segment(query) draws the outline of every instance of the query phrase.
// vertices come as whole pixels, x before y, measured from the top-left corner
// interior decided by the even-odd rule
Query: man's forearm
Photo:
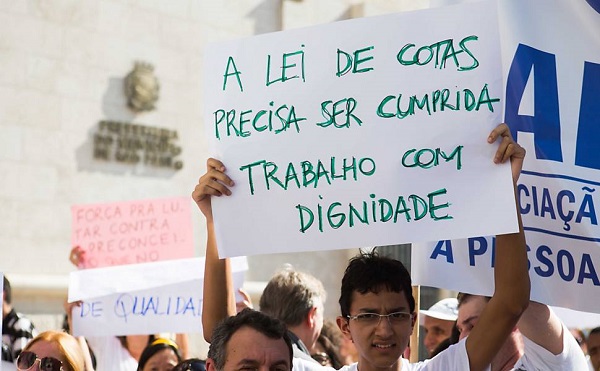
[[[213,221],[207,221],[207,244],[205,260],[202,321],[204,337],[207,342],[210,342],[213,330],[220,321],[230,316],[235,315],[235,299],[233,289],[233,279],[229,259],[219,259]]]
[[[526,309],[529,302],[530,292],[530,282],[528,270],[527,248],[518,202],[515,195],[515,204],[519,228],[519,232],[511,234],[498,235],[496,239],[496,249],[494,274],[495,288],[494,295],[504,303],[508,309],[520,314]]]

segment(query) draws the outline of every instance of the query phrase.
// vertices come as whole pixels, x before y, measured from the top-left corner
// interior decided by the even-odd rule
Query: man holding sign
[[[574,338],[553,311],[546,305],[537,302],[531,301],[527,309],[523,314],[518,324],[493,360],[491,366],[492,370],[516,369],[521,370],[541,369],[548,370],[585,370],[586,366],[584,354]],[[480,315],[489,301],[489,297],[460,293],[459,298],[459,315],[457,321],[457,327],[460,332],[460,339],[466,338],[477,324]]]
[[[411,364],[401,356],[408,344],[415,322],[415,306],[411,291],[411,281],[407,271],[390,259],[373,256],[360,256],[352,260],[342,282],[342,296],[340,300],[343,316],[338,317],[338,324],[346,336],[354,342],[360,355],[358,363],[346,367],[347,371],[383,369],[391,371],[406,370],[486,370],[513,330],[529,303],[529,281],[525,239],[519,217],[519,233],[497,236],[497,251],[494,274],[495,280],[495,293],[478,318],[478,325],[472,329],[468,337],[432,359],[418,364]],[[212,288],[206,276],[204,293],[212,300],[206,300],[203,314],[205,328],[213,328],[206,323],[214,321],[220,316],[233,315],[233,292],[228,284],[227,261],[217,259],[213,223],[208,223],[207,255],[212,250],[212,258],[207,256],[205,274],[211,271]],[[212,222],[211,196],[231,195],[229,188],[235,184],[226,174],[224,165],[218,160],[208,159],[208,172],[201,178],[192,196],[207,218]],[[513,183],[517,181],[526,151],[512,139],[507,125],[503,124],[495,128],[487,138],[488,143],[501,142],[494,157],[494,163],[504,163],[511,159]],[[295,361],[296,369],[315,367]],[[375,275],[382,270],[396,273],[388,275]],[[211,302],[210,308],[205,305]]]

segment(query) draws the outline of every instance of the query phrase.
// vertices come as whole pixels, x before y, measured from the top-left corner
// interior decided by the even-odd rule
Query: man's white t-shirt
[[[534,371],[543,370],[552,370],[571,371],[586,370],[587,366],[585,356],[574,338],[563,323],[563,349],[562,353],[555,355],[543,348],[524,336],[523,335],[524,345],[524,355],[519,359],[515,365],[514,370]]]
[[[563,324],[563,349],[562,353],[555,355],[527,338],[523,335],[524,343],[524,355],[518,360],[513,369],[516,371],[548,371],[552,370],[569,371],[581,371],[587,369],[587,364],[583,352],[567,328]],[[401,359],[401,371],[447,371],[451,370],[462,371],[469,370],[469,365],[466,348],[466,338],[453,345],[433,358],[422,362],[410,364],[407,359]],[[298,361],[294,358],[294,366],[293,371],[323,371],[323,366],[317,367]],[[351,365],[342,367],[339,371],[358,371],[358,364],[355,363]]]

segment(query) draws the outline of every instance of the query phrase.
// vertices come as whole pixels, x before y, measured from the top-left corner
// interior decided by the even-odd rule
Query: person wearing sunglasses
[[[76,338],[64,332],[52,331],[47,331],[41,333],[29,342],[25,348],[19,355],[15,363],[17,370],[22,371],[94,371],[86,369],[86,355]]]

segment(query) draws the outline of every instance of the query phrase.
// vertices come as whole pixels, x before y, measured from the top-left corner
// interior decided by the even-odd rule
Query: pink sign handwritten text
[[[164,260],[188,258],[194,256],[190,200],[186,197],[164,199],[144,200],[102,204],[78,205],[72,207],[72,246],[80,246],[85,252],[85,257],[81,268],[89,268],[140,263]]]

